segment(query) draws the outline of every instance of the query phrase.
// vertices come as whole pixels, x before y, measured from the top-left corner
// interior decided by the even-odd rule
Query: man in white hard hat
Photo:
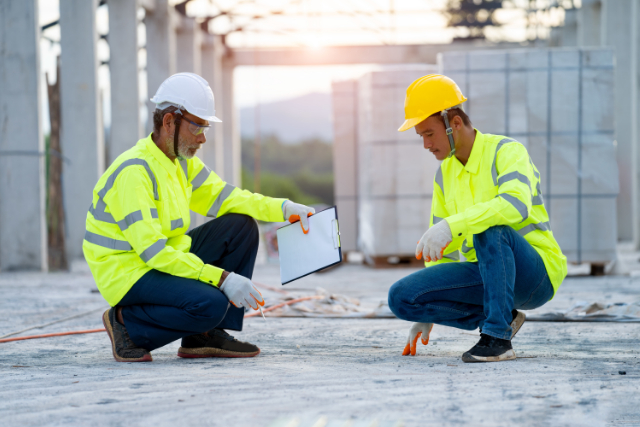
[[[245,306],[255,310],[265,302],[251,281],[259,240],[256,219],[275,222],[300,220],[303,231],[309,228],[307,216],[315,213],[313,209],[287,200],[267,197],[237,188],[223,181],[194,154],[206,140],[206,134],[212,122],[221,122],[215,115],[214,95],[206,80],[193,73],[178,73],[164,81],[151,101],[157,106],[153,116],[153,132],[117,158],[97,183],[87,218],[83,250],[99,290],[111,307],[102,317],[111,342],[114,359],[123,362],[152,361],[150,351],[182,338],[178,356],[188,358],[215,357],[253,357],[261,352],[257,346],[234,339],[225,329],[241,331]],[[191,210],[215,219],[188,232]]]

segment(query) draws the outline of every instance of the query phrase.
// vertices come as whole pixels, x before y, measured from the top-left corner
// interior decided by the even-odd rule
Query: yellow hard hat
[[[405,131],[415,126],[427,118],[432,115],[460,104],[467,100],[455,82],[451,79],[443,75],[431,74],[422,77],[414,81],[407,89],[404,107],[405,113],[405,121],[397,131]]]

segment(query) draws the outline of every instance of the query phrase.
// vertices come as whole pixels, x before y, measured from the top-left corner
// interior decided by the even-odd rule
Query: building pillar
[[[223,138],[224,174],[224,180],[235,186],[241,186],[241,144],[238,121],[238,115],[235,108],[234,95],[234,72],[235,64],[232,57],[225,55],[222,60],[222,109],[224,118],[222,118]]]
[[[139,115],[139,91],[137,17],[137,0],[108,0],[110,30],[108,40],[110,51],[109,63],[111,83],[111,120],[110,139],[107,145],[107,164],[111,164],[119,155],[135,145],[142,136],[142,130]]]
[[[577,42],[578,46],[600,46],[601,40],[601,0],[582,0],[582,5],[578,12],[577,23]]]
[[[178,20],[178,24],[176,28],[176,64],[177,72],[188,72],[200,75],[202,58],[201,52],[202,36],[200,26],[196,24],[195,19],[187,17],[177,14]],[[191,219],[190,230],[205,223],[207,218],[191,211]],[[204,156],[208,147],[204,146],[197,155],[204,161]]]
[[[343,253],[357,250],[358,232],[358,185],[357,118],[357,91],[358,87],[357,80],[347,80],[332,83],[333,137],[334,192],[335,202],[340,216],[341,234],[341,245]]]
[[[41,109],[40,84],[40,31],[38,15],[38,2],[34,0],[9,0],[0,2],[0,51],[2,55],[0,62],[0,138],[0,271],[28,269],[47,271],[47,251],[45,213],[45,188],[44,143],[40,113]]]
[[[632,209],[633,231],[634,246],[635,250],[640,250],[640,51],[640,32],[639,28],[640,22],[640,5],[637,1],[633,1],[630,12],[631,20],[631,34],[630,38],[631,64],[631,75],[630,90],[631,96],[631,124],[632,158],[633,163],[632,168]]]
[[[196,24],[195,19],[179,15],[179,24],[176,29],[176,68],[177,72],[189,72],[201,75],[201,48],[202,38],[200,26]]]
[[[620,185],[620,193],[617,200],[617,216],[618,240],[631,241],[634,237],[632,214],[632,179],[633,175],[632,166],[632,152],[635,141],[632,141],[632,128],[637,118],[632,116],[632,95],[630,88],[632,81],[631,71],[632,67],[632,57],[636,56],[631,50],[632,43],[630,39],[632,32],[632,20],[630,12],[636,0],[603,0],[602,5],[601,35],[603,46],[612,46],[615,50],[616,62],[614,82],[614,110],[617,147],[617,159],[619,167]]]
[[[221,59],[223,46],[218,43],[219,38],[209,34],[203,34],[201,57],[201,75],[209,84],[213,91],[216,110],[216,117],[221,118],[221,109],[222,105],[221,84],[216,81],[221,79]],[[224,161],[223,157],[222,134],[222,123],[211,123],[212,128],[207,135],[207,142],[203,148],[202,160],[220,176],[224,171],[223,167]]]
[[[66,243],[68,260],[72,261],[83,257],[82,249],[87,211],[92,199],[92,191],[97,181],[104,171],[104,154],[103,131],[101,127],[97,73],[98,64],[96,54],[97,33],[95,24],[97,0],[60,0],[61,53],[61,145],[64,155],[71,160],[63,166],[63,189],[67,236]]]
[[[146,27],[147,77],[147,88],[148,98],[152,98],[163,81],[176,72],[175,54],[176,50],[175,21],[177,18],[175,10],[169,4],[169,0],[156,0],[153,9],[147,8],[144,22]],[[148,114],[148,119],[146,127],[146,134],[150,133],[153,129],[153,124],[152,119],[155,108],[155,104],[147,100]]]

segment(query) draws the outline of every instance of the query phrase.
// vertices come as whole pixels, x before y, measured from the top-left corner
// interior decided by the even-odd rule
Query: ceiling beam
[[[402,45],[339,46],[323,47],[318,49],[302,47],[294,48],[230,49],[228,59],[236,66],[258,65],[265,66],[296,66],[319,65],[372,64],[407,64],[411,63],[432,64],[436,63],[437,54],[441,52],[495,48],[500,49],[522,47],[517,43],[491,43],[484,41],[466,41],[447,44]]]

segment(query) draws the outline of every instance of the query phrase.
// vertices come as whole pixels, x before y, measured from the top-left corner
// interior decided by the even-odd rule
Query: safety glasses
[[[211,127],[210,125],[200,125],[191,121],[187,119],[186,119],[189,123],[188,128],[191,133],[196,136],[202,134],[206,135],[208,131]]]

